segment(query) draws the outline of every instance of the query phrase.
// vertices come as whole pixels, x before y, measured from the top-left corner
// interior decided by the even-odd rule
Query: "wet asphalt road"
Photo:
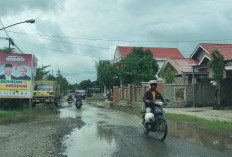
[[[199,157],[199,156],[206,157],[210,157],[231,156],[231,152],[223,152],[206,147],[201,144],[197,144],[190,142],[168,135],[164,142],[158,141],[154,133],[149,133],[149,136],[144,135],[142,128],[137,124],[142,121],[139,117],[132,115],[128,114],[124,112],[112,110],[102,106],[101,104],[85,104],[81,110],[77,110],[74,106],[70,106],[64,103],[64,108],[60,109],[60,118],[69,118],[67,117],[76,118],[80,118],[86,125],[80,128],[73,130],[71,134],[64,137],[63,145],[66,146],[66,150],[64,154],[70,157],[82,156],[91,157],[95,156],[97,157],[101,156],[138,157],[148,157],[152,156],[173,157],[180,157],[184,156]]]

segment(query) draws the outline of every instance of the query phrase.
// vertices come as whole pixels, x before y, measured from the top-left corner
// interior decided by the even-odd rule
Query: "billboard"
[[[31,54],[6,53],[0,52],[0,98],[31,98],[32,96],[32,88],[36,71],[37,61],[36,57]]]

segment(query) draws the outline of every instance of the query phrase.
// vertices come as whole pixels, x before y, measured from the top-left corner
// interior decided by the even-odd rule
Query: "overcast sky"
[[[38,66],[47,65],[51,65],[51,73],[56,74],[57,69],[68,79],[69,83],[78,83],[83,80],[89,79],[96,80],[96,72],[95,63],[102,59],[113,59],[114,53],[116,46],[170,47],[174,48],[178,48],[185,57],[189,57],[196,47],[199,42],[216,43],[232,43],[232,14],[231,12],[232,4],[231,0],[158,0],[55,0],[9,0],[5,1],[1,0],[0,3],[1,8],[0,13],[1,22],[6,26],[30,19],[36,19],[35,24],[21,24],[7,29],[9,35],[20,49],[25,53],[33,53],[38,59]],[[7,47],[9,42],[0,39],[0,48]],[[0,31],[0,37],[7,37],[5,31]]]

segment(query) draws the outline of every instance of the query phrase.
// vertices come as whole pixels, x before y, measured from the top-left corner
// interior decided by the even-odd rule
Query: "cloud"
[[[175,1],[171,0],[148,0],[144,1],[138,0],[103,0],[99,1],[87,0],[70,0],[62,1],[54,0],[50,2],[43,0],[39,1],[23,0],[14,2],[11,0],[0,2],[0,6],[4,6],[3,10],[0,17],[6,26],[17,21],[25,20],[29,17],[39,17],[35,24],[31,25],[18,25],[7,30],[13,31],[26,32],[33,34],[44,34],[63,37],[72,37],[70,38],[60,38],[41,36],[27,36],[9,32],[10,36],[14,39],[17,45],[26,52],[32,53],[36,55],[39,61],[39,66],[51,64],[55,72],[59,68],[71,83],[79,82],[86,79],[96,79],[95,62],[101,59],[113,59],[114,52],[116,45],[160,47],[177,47],[187,58],[192,53],[199,42],[207,42],[228,43],[232,43],[231,40],[219,41],[207,41],[210,40],[221,40],[230,38],[232,34],[231,30],[232,20],[231,10],[232,4],[229,0],[207,0],[203,1],[197,0],[196,1],[182,0]],[[8,46],[7,42],[1,42],[0,46],[4,47]],[[152,42],[129,42],[131,41],[154,41]],[[0,32],[1,36],[5,37],[4,32]],[[46,12],[47,7],[52,10]],[[182,42],[184,41],[195,41],[193,42]]]
[[[2,16],[7,15],[12,15],[28,10],[44,10],[44,12],[46,8],[51,10],[55,8],[52,7],[54,6],[58,3],[63,2],[65,1],[53,0],[54,1],[40,0],[8,0],[6,1],[0,1],[1,10],[0,12]]]

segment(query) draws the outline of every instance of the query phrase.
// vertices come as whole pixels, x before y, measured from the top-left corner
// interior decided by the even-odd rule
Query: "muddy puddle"
[[[110,156],[116,149],[116,139],[113,135],[111,131],[104,128],[100,126],[94,125],[86,125],[79,130],[79,129],[75,129],[71,134],[71,135],[66,136],[64,142],[66,144],[67,148],[65,153],[64,154],[68,156],[97,156],[95,157],[102,156]]]
[[[168,120],[168,134],[175,137],[194,143],[201,145],[203,145],[210,148],[218,150],[222,152],[232,152],[232,132],[227,132],[221,131],[214,129],[210,129],[195,127],[187,122],[177,121]]]
[[[109,156],[116,150],[117,138],[118,137],[114,136],[110,128],[105,127],[105,121],[99,121],[95,118],[93,118],[97,116],[101,116],[100,112],[99,114],[95,108],[90,108],[85,106],[79,110],[74,107],[60,109],[60,118],[65,118],[70,117],[75,118],[79,118],[84,121],[86,125],[80,128],[77,128],[73,130],[70,134],[64,137],[63,144],[65,145],[66,149],[64,153],[62,154],[69,156],[97,156],[95,157],[102,156]]]

